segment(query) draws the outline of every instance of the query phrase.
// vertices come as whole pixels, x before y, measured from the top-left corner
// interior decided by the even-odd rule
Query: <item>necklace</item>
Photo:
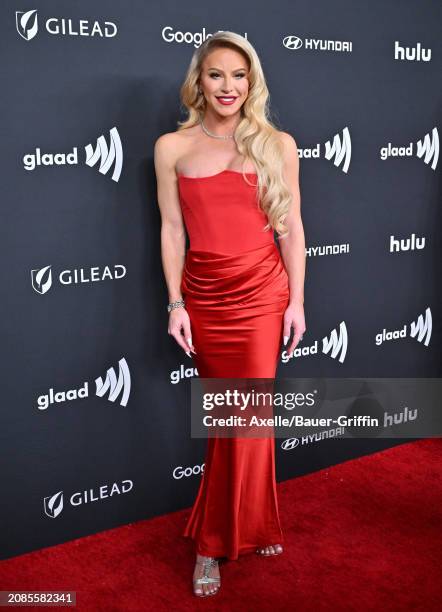
[[[203,130],[208,136],[219,139],[230,139],[234,137],[234,135],[233,134],[229,135],[217,135],[210,132],[205,126],[201,117],[200,122],[201,126]]]

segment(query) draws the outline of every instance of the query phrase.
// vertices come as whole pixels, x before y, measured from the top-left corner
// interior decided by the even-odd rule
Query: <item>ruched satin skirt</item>
[[[193,343],[197,354],[193,356],[199,376],[205,378],[274,378],[282,342],[284,312],[289,300],[288,278],[278,249],[273,241],[263,247],[232,255],[193,250],[187,250],[181,289],[190,319]],[[203,555],[237,559],[240,554],[252,551],[259,547],[284,542],[279,519],[275,476],[274,437],[264,438],[228,438],[212,437],[208,439],[204,471],[194,505],[183,535],[194,539],[197,552]]]

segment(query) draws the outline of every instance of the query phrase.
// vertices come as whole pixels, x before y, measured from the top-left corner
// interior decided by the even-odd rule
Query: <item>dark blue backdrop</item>
[[[192,363],[167,333],[167,293],[160,262],[160,226],[153,161],[153,144],[160,134],[175,130],[177,120],[184,118],[177,94],[193,51],[207,34],[226,28],[247,36],[260,56],[268,82],[274,122],[296,138],[301,157],[300,180],[307,253],[304,353],[287,363],[282,352],[278,377],[440,376],[440,164],[438,158],[441,97],[440,2],[413,2],[283,1],[265,8],[253,2],[127,2],[42,1],[35,10],[26,5],[2,5],[0,42],[2,54],[1,138],[2,196],[1,335],[3,384],[0,437],[1,481],[1,554],[4,558],[190,505],[197,490],[206,441],[190,439],[189,410]],[[278,445],[278,479],[286,479],[396,444],[397,440],[355,440],[336,437],[283,449]],[[421,316],[431,335],[428,345],[411,334],[411,325]],[[376,343],[377,335],[405,327],[406,337]],[[332,338],[348,343],[345,354],[324,348]]]

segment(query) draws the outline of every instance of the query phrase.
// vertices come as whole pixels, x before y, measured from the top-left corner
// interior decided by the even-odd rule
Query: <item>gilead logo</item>
[[[89,489],[82,491],[75,492],[69,496],[69,505],[75,507],[82,506],[91,502],[100,501],[113,496],[127,493],[133,489],[134,484],[132,480],[127,479],[118,483],[114,483],[110,485],[102,485],[97,489]],[[64,508],[64,494],[62,490],[43,499],[44,509],[45,514],[51,518],[56,518],[60,515]]]
[[[117,280],[123,278],[126,274],[126,267],[121,264],[116,264],[111,267],[106,265],[104,268],[94,267],[87,269],[84,268],[63,270],[58,276],[59,282],[63,285],[68,285],[109,280]],[[47,293],[52,286],[52,277],[51,264],[40,269],[35,269],[31,270],[31,278],[32,288],[40,295]]]
[[[89,37],[108,38],[115,37],[117,33],[117,27],[115,23],[110,21],[105,21],[102,23],[85,19],[76,20],[63,18],[51,17],[44,21],[46,32],[52,35]],[[16,11],[16,28],[18,33],[24,40],[29,41],[33,39],[39,31],[37,9],[27,11]]]

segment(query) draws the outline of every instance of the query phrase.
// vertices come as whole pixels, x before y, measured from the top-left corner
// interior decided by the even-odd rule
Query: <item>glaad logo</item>
[[[348,171],[351,159],[351,139],[348,127],[345,127],[342,131],[342,136],[339,134],[335,134],[332,141],[328,140],[325,144],[325,152],[324,157],[328,160],[332,160],[335,166],[337,167],[341,166],[342,172],[347,173]],[[306,159],[320,158],[321,154],[320,148],[321,146],[319,142],[314,148],[298,148],[299,158]]]
[[[111,179],[118,183],[121,174],[123,161],[123,151],[120,137],[117,128],[113,127],[110,131],[110,145],[108,146],[104,136],[98,137],[95,151],[90,143],[84,147],[86,156],[85,162],[88,166],[93,167],[99,162],[99,172],[106,175],[113,168]],[[71,153],[42,153],[40,148],[37,147],[34,153],[24,155],[23,159],[24,169],[28,171],[33,171],[38,166],[45,166],[78,165],[78,152],[77,147],[73,147]]]
[[[314,442],[318,442],[329,438],[333,438],[344,434],[344,429],[346,429],[342,426],[334,429],[327,430],[314,434],[309,434],[300,438],[289,438],[284,440],[281,444],[281,448],[284,450],[292,450],[296,448],[300,445],[306,445]]]
[[[432,170],[436,169],[438,163],[439,153],[439,137],[437,128],[434,127],[431,132],[431,137],[429,133],[427,133],[422,140],[417,141],[416,146],[416,156],[420,158],[424,157],[424,163],[428,165],[431,163]],[[385,161],[388,157],[412,157],[413,155],[414,143],[411,141],[408,145],[402,146],[394,146],[389,142],[387,146],[381,148],[380,153],[381,160]]]
[[[123,158],[122,145],[116,126],[110,130],[110,147],[108,148],[107,143],[103,135],[97,139],[97,145],[95,151],[93,149],[91,144],[89,144],[85,147],[86,153],[86,164],[92,168],[98,161],[100,162],[99,173],[106,174],[114,163],[114,169],[111,179],[117,182],[121,174]]]
[[[284,47],[290,50],[297,50],[303,47],[307,50],[337,52],[352,52],[352,42],[350,41],[329,40],[309,38],[302,39],[295,35],[288,35],[284,37],[282,42]]]
[[[71,495],[69,499],[70,506],[77,507],[89,503],[102,500],[115,495],[119,495],[127,493],[133,489],[133,480],[126,479],[117,484],[116,482],[112,484],[109,492],[109,485],[101,485],[97,491],[92,489],[76,492]],[[54,519],[60,515],[64,507],[63,500],[63,491],[60,491],[50,496],[44,498],[44,511],[47,516]]]
[[[342,321],[339,326],[339,334],[335,329],[331,332],[329,337],[325,336],[322,340],[322,353],[326,354],[330,353],[330,356],[334,359],[338,358],[338,359],[342,364],[344,362],[348,345],[348,335],[346,326],[344,321]],[[286,363],[290,360],[292,356],[296,357],[313,355],[318,353],[318,341],[315,341],[313,345],[298,348],[297,346],[290,355],[285,351],[282,352],[282,362]]]
[[[411,322],[410,327],[410,335],[413,339],[417,337],[418,342],[423,342],[428,347],[431,338],[432,330],[432,318],[431,311],[429,307],[427,307],[425,313],[425,321],[421,313],[416,322]]]
[[[102,25],[97,21],[90,22],[90,20],[80,19],[76,25],[72,19],[50,17],[45,22],[45,27],[47,32],[52,35],[102,37],[108,38],[115,37],[117,33],[117,27],[115,23],[106,20]],[[38,23],[37,10],[31,10],[29,11],[16,11],[16,28],[21,37],[28,41],[34,38],[38,32]]]
[[[412,321],[410,324],[409,336],[413,338],[417,337],[417,341],[428,347],[431,338],[432,330],[432,317],[431,310],[428,306],[425,311],[425,320],[422,314],[419,315],[416,321]],[[383,342],[388,341],[396,340],[407,337],[407,325],[404,324],[403,328],[398,330],[388,331],[384,328],[381,333],[377,334],[375,338],[375,342],[377,346],[380,346]]]
[[[424,249],[426,240],[425,237],[417,238],[415,234],[413,233],[410,238],[404,239],[395,239],[394,235],[390,235],[390,246],[389,248],[390,252],[396,252],[413,251],[417,249],[420,250]]]
[[[348,336],[346,326],[344,321],[341,321],[339,328],[339,335],[335,328],[332,331],[329,338],[325,337],[322,340],[323,345],[322,350],[325,355],[331,352],[331,357],[334,359],[338,358],[341,363],[343,363],[346,355],[348,344]]]
[[[102,377],[95,378],[96,388],[96,395],[103,397],[110,389],[108,400],[114,402],[118,397],[122,390],[122,395],[120,405],[126,406],[129,398],[131,385],[131,378],[129,369],[126,360],[123,358],[119,360],[119,375],[117,380],[115,371],[113,367],[107,369],[106,378],[103,383]]]
[[[334,166],[339,167],[342,163],[342,172],[347,173],[351,158],[351,141],[349,129],[345,127],[342,132],[342,142],[339,134],[335,134],[332,144],[329,140],[325,144],[325,158],[329,160],[333,159]]]
[[[105,266],[101,271],[99,267],[92,267],[87,270],[83,268],[77,269],[67,269],[59,273],[58,278],[59,282],[63,285],[69,285],[83,283],[102,281],[107,279],[116,280],[123,278],[126,274],[126,267],[121,264],[115,264],[112,271],[111,266]],[[31,277],[32,287],[38,294],[42,295],[48,292],[52,285],[52,279],[51,264],[40,269],[35,269],[31,270]]]
[[[109,391],[108,401],[114,402],[121,393],[120,405],[126,406],[130,395],[131,383],[131,378],[129,369],[125,358],[121,358],[118,363],[119,367],[118,380],[113,366],[107,370],[105,381],[100,377],[95,378],[96,392],[97,396],[102,397]],[[79,389],[70,389],[66,391],[55,391],[52,387],[47,394],[41,395],[37,398],[37,406],[39,410],[46,410],[52,404],[81,399],[89,397],[89,384],[87,380]]]
[[[416,47],[402,47],[399,43],[399,41],[395,41],[394,52],[394,59],[397,60],[422,61],[429,62],[431,59],[431,49],[426,49],[421,47],[421,43],[417,43]]]
[[[424,163],[428,165],[431,161],[431,167],[434,171],[438,163],[439,151],[439,140],[438,131],[435,126],[432,131],[432,138],[430,141],[430,135],[426,134],[422,142],[420,139],[417,143],[417,157],[421,158],[424,157]]]
[[[170,376],[170,380],[171,384],[177,384],[183,379],[187,378],[191,378],[195,376],[198,376],[198,372],[196,368],[191,367],[187,368],[181,363],[179,370],[175,370],[171,371]]]

